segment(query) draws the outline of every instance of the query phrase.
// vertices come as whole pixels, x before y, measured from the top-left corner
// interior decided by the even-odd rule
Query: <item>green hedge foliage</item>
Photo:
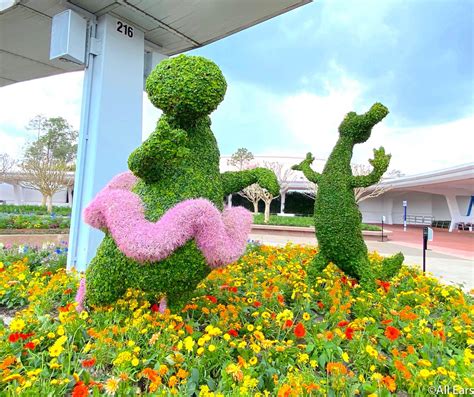
[[[238,191],[255,182],[278,193],[278,184],[275,175],[267,170],[257,168],[249,171],[220,174],[219,167],[220,155],[216,140],[210,128],[211,122],[208,116],[223,99],[226,89],[226,82],[219,68],[211,61],[201,57],[181,55],[161,62],[147,79],[146,88],[150,101],[164,112],[155,130],[145,142],[131,154],[128,161],[130,170],[140,179],[133,190],[140,196],[144,204],[146,219],[156,222],[165,212],[178,203],[191,198],[206,198],[222,211],[224,195]],[[129,288],[139,288],[155,296],[165,294],[171,308],[180,307],[190,298],[198,283],[210,273],[210,268],[193,241],[189,241],[166,259],[157,263],[140,264],[126,257],[118,248],[110,235],[106,235],[87,271],[87,290],[86,303],[94,305],[108,304],[119,298]]]
[[[388,279],[398,272],[404,259],[401,253],[384,260],[382,273],[377,273],[372,269],[368,257],[368,252],[361,231],[361,221],[362,217],[355,200],[353,188],[358,187],[367,187],[377,182],[388,168],[391,156],[386,154],[383,147],[374,150],[374,158],[369,161],[373,167],[373,171],[369,175],[361,176],[352,176],[351,161],[355,144],[363,143],[370,137],[373,126],[380,122],[388,113],[388,109],[380,103],[375,103],[367,113],[360,115],[352,112],[347,115],[339,127],[339,138],[321,174],[314,171],[310,167],[314,159],[311,153],[308,153],[305,160],[292,168],[303,172],[307,179],[319,185],[315,203],[314,216],[316,234],[320,249],[307,272],[312,283],[329,262],[333,262],[347,274],[360,281],[361,285],[370,290],[376,287],[375,279]]]

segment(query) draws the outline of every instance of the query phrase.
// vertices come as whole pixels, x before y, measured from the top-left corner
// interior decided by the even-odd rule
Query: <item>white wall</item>
[[[438,220],[451,220],[451,217],[445,196],[436,194],[410,191],[404,192],[388,192],[376,198],[365,200],[358,205],[363,217],[363,222],[368,223],[381,223],[381,216],[385,216],[387,224],[403,224],[403,201],[406,200],[408,205],[407,210],[407,215],[426,216],[431,216]],[[461,215],[465,215],[470,201],[470,196],[456,196]]]
[[[434,194],[432,197],[433,203],[433,216],[434,216],[436,220],[451,220],[451,217],[447,203],[446,197],[441,195]]]
[[[468,207],[470,203],[471,197],[469,196],[456,196],[456,199],[458,204],[459,210],[462,216],[466,216],[467,215]]]
[[[21,188],[23,192],[23,200],[22,204],[41,204],[42,198],[41,193],[33,189]],[[14,193],[14,189],[13,185],[2,183],[0,185],[0,200],[5,200],[9,204],[16,204],[16,198]],[[53,205],[69,205],[67,202],[67,190],[64,190],[57,193],[53,196]]]

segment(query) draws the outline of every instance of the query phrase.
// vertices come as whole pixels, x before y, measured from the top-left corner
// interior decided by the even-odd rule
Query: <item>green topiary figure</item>
[[[85,217],[88,223],[105,231],[106,235],[86,272],[86,303],[92,305],[108,304],[120,298],[128,288],[138,288],[155,296],[164,295],[172,308],[178,308],[187,302],[198,283],[206,277],[213,267],[222,266],[238,258],[244,248],[251,222],[251,214],[239,207],[222,212],[224,196],[241,190],[250,184],[257,183],[278,195],[279,187],[275,175],[267,169],[259,168],[238,172],[219,173],[220,155],[216,140],[211,130],[209,114],[217,108],[226,91],[226,82],[218,66],[203,57],[181,55],[161,62],[147,79],[146,90],[152,103],[164,111],[155,130],[146,141],[130,155],[128,162],[132,174],[124,174],[113,180],[86,210]],[[221,215],[230,239],[222,237]],[[237,252],[232,237],[239,240]]]
[[[351,112],[347,115],[339,127],[339,138],[321,174],[312,170],[310,166],[314,159],[311,153],[307,154],[306,159],[298,165],[293,166],[293,169],[302,171],[307,179],[319,185],[315,203],[315,213],[314,218],[317,238],[320,250],[313,260],[308,270],[309,281],[314,281],[315,277],[331,262],[335,264],[347,274],[359,280],[362,286],[369,290],[375,289],[375,279],[388,279],[398,272],[404,259],[403,255],[399,253],[392,257],[383,260],[381,273],[376,273],[369,263],[367,247],[364,242],[361,230],[361,214],[356,203],[353,189],[357,187],[367,187],[379,181],[387,169],[390,161],[391,156],[385,153],[384,148],[374,149],[374,159],[368,161],[373,167],[373,171],[369,175],[361,176],[352,176],[351,161],[354,145],[367,141],[371,134],[372,128],[388,114],[388,109],[380,103],[375,103],[367,113],[361,115]]]

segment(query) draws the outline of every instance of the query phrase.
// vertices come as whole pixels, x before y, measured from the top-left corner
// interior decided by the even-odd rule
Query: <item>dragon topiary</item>
[[[368,161],[374,168],[370,174],[362,176],[352,176],[351,161],[354,145],[367,141],[371,134],[372,128],[388,114],[388,109],[380,103],[375,103],[368,112],[362,115],[358,115],[354,112],[348,113],[339,127],[339,138],[325,165],[322,173],[315,172],[310,166],[314,159],[310,152],[300,164],[291,167],[296,170],[302,171],[307,179],[318,185],[318,189],[315,204],[314,222],[320,251],[316,255],[308,269],[309,282],[313,282],[317,275],[331,262],[335,264],[348,275],[357,279],[365,289],[374,290],[376,278],[383,280],[391,277],[399,271],[404,259],[403,255],[399,253],[383,260],[381,271],[376,271],[369,262],[367,248],[364,242],[361,230],[361,214],[355,201],[354,188],[359,187],[367,187],[379,181],[387,169],[392,155],[386,154],[384,148],[374,149],[374,158]]]
[[[276,176],[268,169],[258,168],[237,172],[219,173],[220,156],[216,140],[211,130],[210,114],[224,98],[226,82],[219,68],[211,61],[201,57],[181,55],[161,62],[147,79],[146,90],[152,103],[163,111],[155,130],[146,141],[130,155],[128,162],[131,173],[124,173],[114,178],[96,197],[85,211],[85,222],[107,233],[86,272],[86,283],[82,283],[81,296],[85,295],[85,304],[94,305],[109,304],[121,297],[128,288],[139,288],[154,297],[162,297],[160,309],[164,310],[168,302],[171,309],[177,309],[189,300],[198,283],[206,277],[212,268],[225,265],[237,259],[243,252],[252,221],[251,213],[240,207],[223,210],[223,197],[255,183],[278,195],[279,188]]]

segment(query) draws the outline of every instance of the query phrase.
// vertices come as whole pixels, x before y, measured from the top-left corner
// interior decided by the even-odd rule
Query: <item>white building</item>
[[[474,162],[445,169],[387,180],[381,184],[389,190],[379,196],[362,201],[359,205],[365,223],[380,223],[383,215],[387,224],[402,224],[404,217],[404,201],[407,206],[407,223],[412,224],[432,224],[433,221],[444,222],[443,226],[448,227],[452,230],[460,223],[474,223]],[[12,204],[40,204],[42,197],[39,192],[21,187],[21,174],[13,173],[8,175],[7,183],[0,184],[0,202]],[[301,161],[303,157],[296,157],[256,156],[252,163],[262,166],[269,163],[281,163],[284,170]],[[304,191],[308,189],[308,182],[300,172],[294,172],[288,181],[290,191]],[[73,196],[73,189],[69,188],[54,195],[53,200],[54,205],[71,205]],[[226,171],[234,169],[228,164],[229,156],[221,156],[221,170]],[[323,169],[325,160],[317,158],[313,164],[315,170],[319,171]]]

